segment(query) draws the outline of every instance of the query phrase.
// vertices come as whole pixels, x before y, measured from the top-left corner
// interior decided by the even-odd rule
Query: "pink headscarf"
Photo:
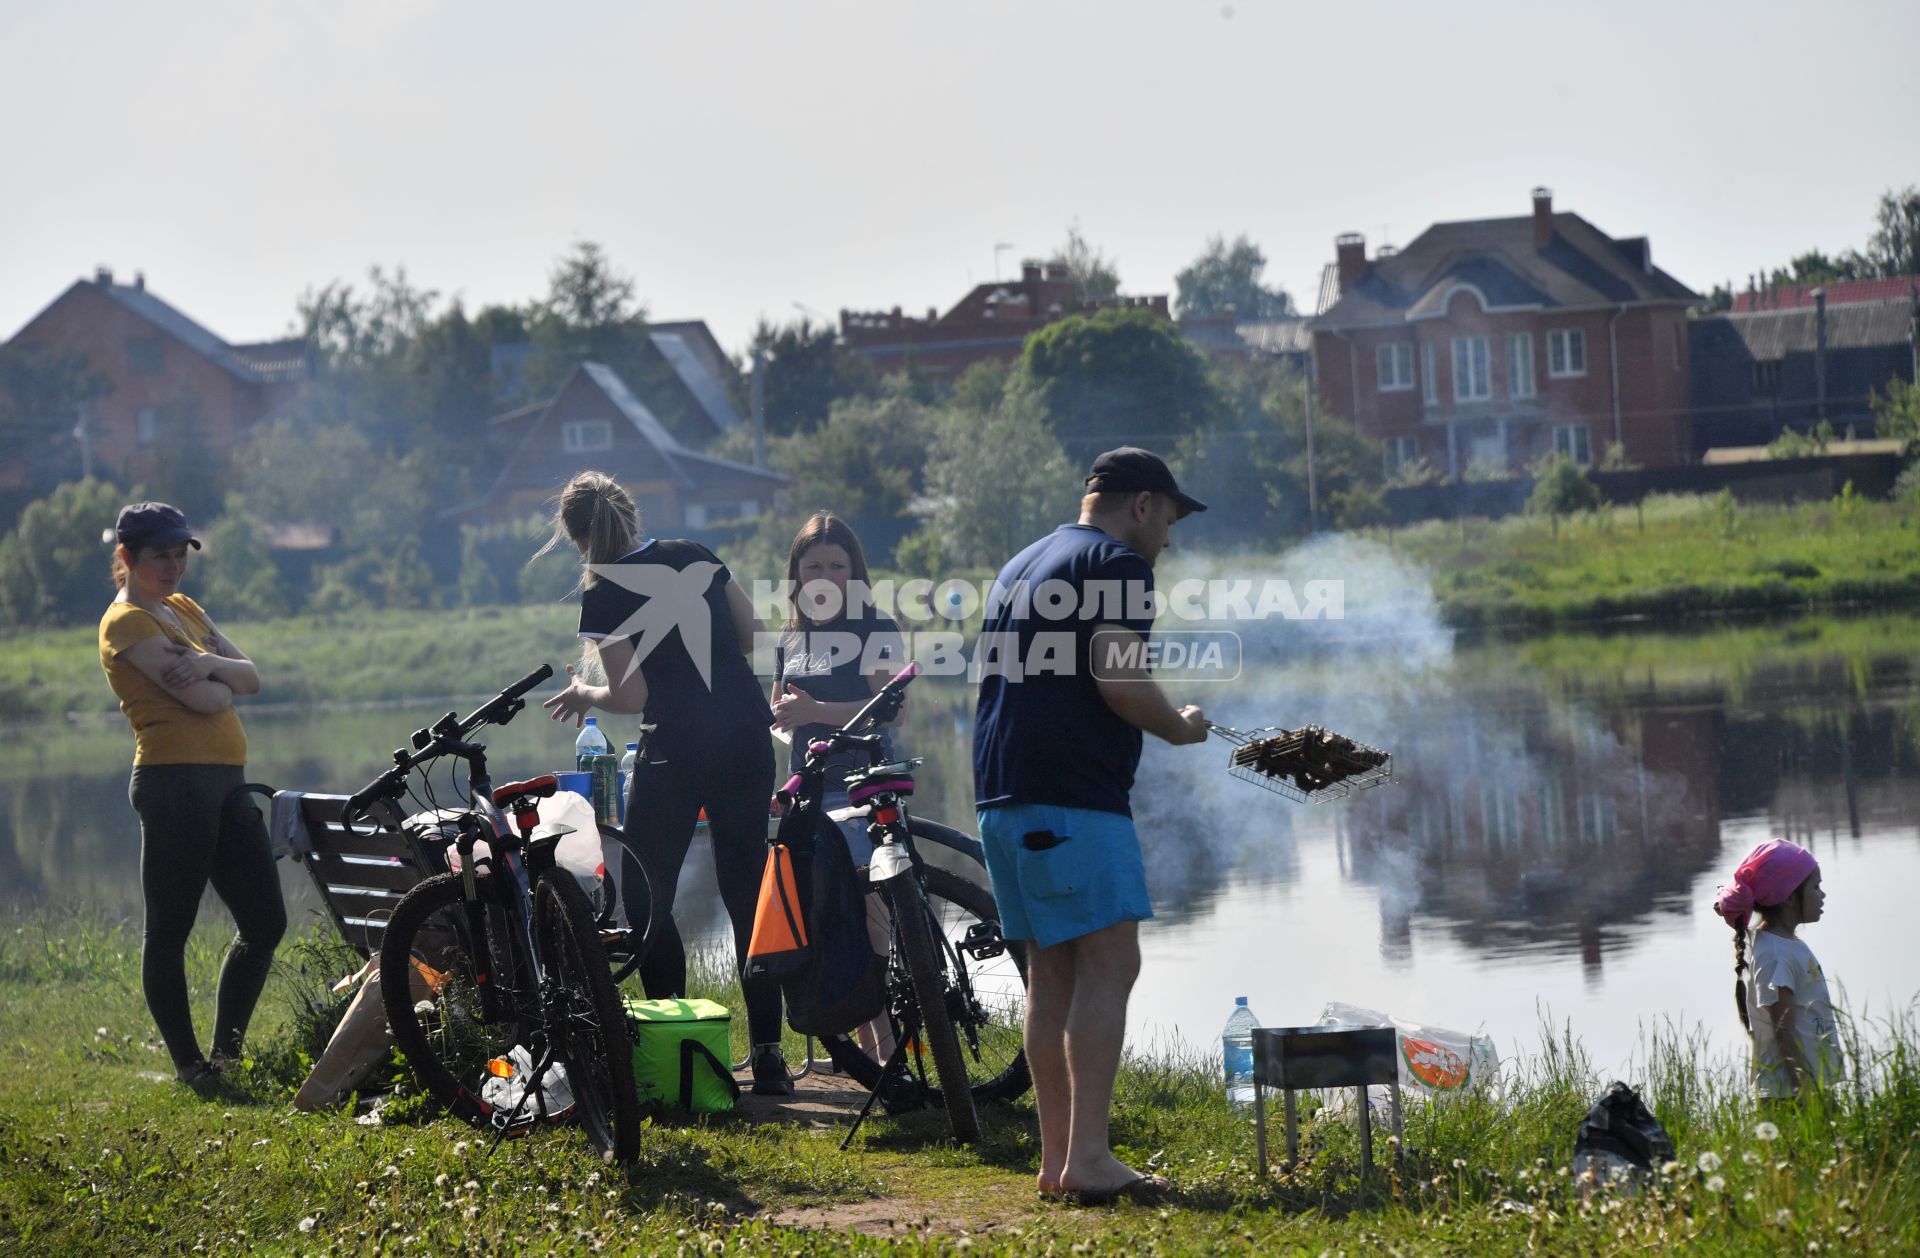
[[[1732,882],[1719,888],[1713,906],[1716,912],[1737,929],[1745,929],[1754,906],[1771,907],[1782,903],[1819,868],[1810,851],[1782,839],[1765,841],[1751,850],[1735,871]]]

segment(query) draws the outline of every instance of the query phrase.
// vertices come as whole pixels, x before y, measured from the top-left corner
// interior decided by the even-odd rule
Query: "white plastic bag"
[[[484,1081],[481,1089],[482,1099],[500,1113],[511,1113],[518,1107],[517,1121],[530,1121],[536,1117],[560,1115],[571,1109],[575,1103],[564,1065],[558,1062],[552,1063],[540,1080],[538,1096],[521,1106],[534,1065],[526,1047],[515,1045],[506,1057],[514,1072],[507,1078],[491,1076]]]
[[[1499,1059],[1491,1038],[1401,1021],[1377,1011],[1338,1002],[1327,1003],[1317,1025],[1332,1027],[1394,1027],[1396,1034],[1399,1082],[1402,1092],[1440,1099],[1490,1086],[1498,1075]],[[1386,1088],[1376,1088],[1369,1101],[1377,1107],[1386,1100]],[[1327,1098],[1330,1104],[1340,1103],[1332,1093]],[[1343,1097],[1349,1090],[1337,1090]]]

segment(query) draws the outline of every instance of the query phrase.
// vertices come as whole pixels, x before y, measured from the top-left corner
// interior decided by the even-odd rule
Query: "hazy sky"
[[[704,317],[736,352],[756,319],[853,308],[944,309],[1000,266],[1056,247],[1071,220],[1118,261],[1126,292],[1165,292],[1211,234],[1247,232],[1269,256],[1268,276],[1308,303],[1339,231],[1404,244],[1433,220],[1525,214],[1536,183],[1613,235],[1650,235],[1656,262],[1699,290],[1816,248],[1863,246],[1879,193],[1920,179],[1920,3],[1306,4],[1237,0],[1082,3],[855,2],[494,4],[399,0],[280,3],[9,3],[0,6],[0,337],[99,265],[146,272],[151,289],[231,341],[283,334],[304,288],[401,263],[418,283],[475,306],[542,294],[552,261],[577,239],[602,241],[657,318]]]

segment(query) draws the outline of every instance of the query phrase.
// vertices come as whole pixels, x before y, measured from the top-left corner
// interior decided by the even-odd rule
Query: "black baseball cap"
[[[1167,464],[1157,455],[1138,447],[1122,447],[1100,454],[1094,461],[1086,480],[1088,489],[1099,492],[1152,492],[1165,494],[1175,500],[1182,518],[1193,512],[1207,510],[1206,504],[1181,492]]]
[[[198,551],[202,544],[192,533],[182,512],[167,503],[148,501],[123,506],[118,516],[114,535],[119,542],[133,548],[167,549],[185,542]]]

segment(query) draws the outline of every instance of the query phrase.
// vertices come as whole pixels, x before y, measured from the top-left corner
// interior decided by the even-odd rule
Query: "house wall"
[[[1472,291],[1454,292],[1441,318],[1412,320],[1388,326],[1314,332],[1322,405],[1353,420],[1362,432],[1378,441],[1412,437],[1429,464],[1442,473],[1465,474],[1475,438],[1502,441],[1508,467],[1522,469],[1553,450],[1556,426],[1586,424],[1592,461],[1597,463],[1615,437],[1612,360],[1608,334],[1611,311],[1488,311]],[[1624,308],[1614,327],[1620,365],[1621,415],[1618,434],[1629,460],[1649,466],[1666,466],[1686,461],[1692,453],[1687,404],[1690,356],[1683,311],[1676,307]],[[1456,400],[1452,343],[1455,337],[1486,336],[1491,396],[1483,400]],[[1555,379],[1549,372],[1549,333],[1574,328],[1585,334],[1585,374]],[[1413,388],[1383,391],[1378,366],[1379,346],[1396,342],[1412,346]],[[1514,397],[1516,366],[1510,359],[1509,335],[1530,334],[1535,395]],[[1433,345],[1435,402],[1426,402],[1422,345]]]
[[[90,405],[94,467],[128,483],[150,477],[155,471],[155,446],[193,436],[217,453],[224,453],[279,400],[292,396],[285,386],[273,390],[240,379],[84,282],[71,289],[18,333],[11,344],[77,350],[85,354],[92,369],[108,381],[109,391]],[[135,371],[131,344],[156,341],[160,347],[158,371]],[[146,407],[155,410],[155,442],[144,446],[137,438],[138,415]]]

